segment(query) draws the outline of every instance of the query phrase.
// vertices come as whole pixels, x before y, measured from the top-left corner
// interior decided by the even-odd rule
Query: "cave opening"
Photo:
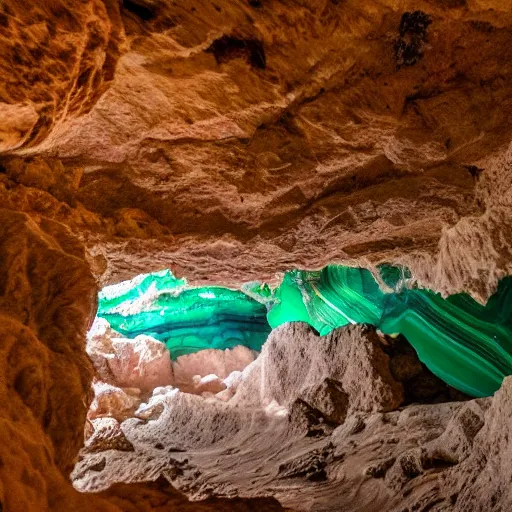
[[[490,396],[512,372],[510,337],[511,278],[502,279],[495,294],[483,306],[464,293],[445,297],[418,286],[409,269],[384,264],[370,269],[332,264],[318,271],[289,270],[277,286],[251,281],[236,289],[219,286],[193,286],[166,269],[103,288],[99,294],[97,315],[87,338],[87,351],[95,367],[94,396],[87,417],[84,448],[72,475],[75,488],[85,493],[104,490],[117,481],[130,482],[134,476],[116,469],[120,463],[129,468],[133,462],[146,475],[154,463],[168,466],[164,478],[179,489],[198,477],[194,464],[205,465],[214,453],[230,467],[242,441],[249,454],[264,446],[266,450],[280,450],[282,442],[293,450],[305,443],[325,443],[319,456],[315,451],[303,471],[301,460],[275,468],[283,478],[328,479],[327,474],[314,470],[319,459],[322,468],[329,466],[337,433],[348,431],[358,435],[371,435],[358,411],[381,413],[380,423],[398,422],[399,411],[419,407],[417,414],[430,414],[420,407],[444,405],[455,412],[474,397]],[[476,433],[481,426],[481,418],[472,411],[464,413]],[[383,470],[368,469],[368,474],[379,479],[396,464],[393,458]],[[428,456],[452,460],[454,456],[434,453]],[[426,464],[418,465],[418,475],[431,468]],[[206,497],[198,490],[191,494],[200,500]],[[221,470],[215,463],[211,469],[216,476]]]
[[[512,374],[511,322],[509,313],[512,278],[502,280],[497,291],[484,307],[464,293],[443,298],[440,294],[417,287],[410,272],[405,268],[383,265],[372,270],[338,265],[330,265],[319,271],[292,270],[286,273],[278,286],[272,287],[265,283],[250,282],[237,289],[215,286],[193,287],[183,278],[177,278],[168,270],[140,275],[128,281],[106,287],[100,292],[97,316],[88,336],[87,350],[98,373],[94,383],[95,397],[89,415],[89,420],[110,415],[123,419],[146,415],[154,396],[168,392],[183,392],[228,402],[233,398],[247,367],[255,362],[272,330],[290,322],[307,323],[317,336],[325,336],[337,329],[356,324],[373,326],[394,378],[404,385],[404,403],[454,400],[492,395],[506,375]],[[480,367],[475,367],[475,361],[481,361]]]

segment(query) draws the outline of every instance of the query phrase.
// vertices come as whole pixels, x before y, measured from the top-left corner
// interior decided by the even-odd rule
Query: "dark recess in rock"
[[[394,458],[390,458],[383,461],[378,462],[378,463],[367,468],[365,474],[374,478],[384,478],[388,470],[394,463],[396,459]]]
[[[322,449],[318,449],[298,457],[279,466],[279,476],[286,478],[299,478],[304,477],[308,480],[318,482],[327,480],[326,468],[329,460],[332,459],[332,454],[333,446],[329,444]]]
[[[478,167],[474,165],[466,165],[465,167],[466,169],[471,175],[474,179],[478,179],[483,171],[484,169]]]
[[[419,359],[415,350],[404,337],[401,335],[394,339],[390,337],[385,337],[386,344],[383,348],[390,358],[390,369],[392,374],[396,380],[402,383],[404,390],[405,399],[404,404],[417,403],[439,403],[453,401],[459,401],[470,400],[470,397],[446,384],[429,370]]]
[[[394,42],[395,60],[398,68],[405,66],[410,66],[415,64],[423,57],[424,45],[427,39],[427,28],[432,22],[430,16],[420,10],[412,12],[405,12],[402,16],[399,28],[399,36]]]
[[[266,60],[263,43],[255,39],[250,39],[246,40],[228,36],[224,36],[214,41],[210,47],[205,51],[213,54],[218,64],[225,63],[237,58],[245,58],[251,66],[260,69],[265,69],[266,65]]]
[[[92,465],[87,469],[90,471],[92,471],[99,472],[104,470],[106,465],[106,459],[104,458],[103,457],[100,461]]]
[[[140,2],[132,0],[123,0],[123,8],[130,12],[136,16],[143,21],[149,21],[153,19],[157,14],[148,6],[144,2]]]
[[[290,425],[299,425],[306,430],[305,437],[320,437],[325,435],[336,427],[336,424],[328,421],[322,412],[315,408],[310,406],[308,403],[301,399],[298,399],[292,404],[289,417]]]
[[[495,27],[490,23],[484,21],[478,20],[473,20],[469,22],[469,23],[472,28],[480,32],[487,33],[493,32],[494,31],[496,27]]]
[[[438,3],[445,7],[452,9],[450,8],[455,8],[466,7],[467,3],[466,0],[438,0]]]

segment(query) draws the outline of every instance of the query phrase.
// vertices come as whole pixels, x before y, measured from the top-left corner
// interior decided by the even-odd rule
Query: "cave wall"
[[[64,225],[44,218],[37,221],[26,214],[0,209],[0,369],[2,376],[0,384],[0,508],[6,512],[81,511],[115,512],[129,510],[170,510],[183,511],[233,510],[242,511],[283,509],[273,500],[214,500],[197,506],[166,484],[115,488],[100,496],[79,494],[71,485],[69,475],[78,459],[78,453],[83,444],[86,415],[92,398],[93,367],[85,351],[85,333],[92,323],[96,310],[97,284],[86,261],[84,248]]]
[[[35,221],[25,214],[11,212],[1,209],[0,214],[0,286],[1,394],[0,501],[6,511],[41,510],[67,510],[78,505],[78,495],[66,481],[83,441],[83,426],[90,398],[90,383],[93,373],[92,366],[83,349],[85,332],[94,315],[96,284],[84,257],[84,251],[64,226],[49,220]]]

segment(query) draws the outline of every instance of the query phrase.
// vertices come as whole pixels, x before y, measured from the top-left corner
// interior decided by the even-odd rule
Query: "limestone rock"
[[[122,451],[134,451],[133,445],[128,441],[123,433],[117,420],[113,418],[98,418],[91,421],[94,431],[85,444],[84,449],[86,453],[93,453],[106,451],[112,449]]]
[[[273,400],[285,406],[291,403],[293,399],[323,384],[327,378],[339,383],[340,388],[350,397],[348,406],[351,411],[379,411],[393,410],[401,404],[404,398],[402,385],[391,375],[389,360],[374,329],[366,326],[352,326],[334,331],[329,335],[320,337],[305,323],[284,324],[273,331],[264,346],[260,357],[244,370],[242,381],[233,400],[237,403],[266,405]]]
[[[213,498],[200,502],[190,502],[183,494],[176,490],[166,479],[162,477],[153,482],[132,484],[117,484],[97,495],[116,507],[115,511],[130,512],[259,512],[272,512],[287,511],[274,498],[238,499],[217,499]]]
[[[344,391],[340,383],[330,378],[327,378],[317,386],[313,386],[303,391],[301,399],[309,405],[320,412],[325,419],[330,422],[340,424],[344,422],[346,417],[349,404],[349,396]]]
[[[163,343],[148,336],[140,335],[133,339],[117,338],[112,339],[112,344],[114,351],[114,357],[107,357],[108,365],[117,384],[123,387],[135,387],[147,391],[151,391],[156,387],[174,384],[174,379],[169,352]]]
[[[141,402],[140,394],[140,390],[136,388],[120,388],[100,381],[96,381],[93,386],[94,390],[94,399],[89,410],[88,417],[91,420],[97,418],[106,416],[115,418],[121,421],[133,415]]]
[[[376,398],[389,396],[382,386],[371,389],[373,398],[364,393],[367,382],[360,371],[359,389],[351,379],[345,380],[346,392],[338,372],[336,385],[324,379],[317,388],[294,381],[284,374],[281,401],[288,404],[287,410],[274,399],[263,408],[269,396],[277,396],[277,387],[261,371],[258,359],[244,371],[242,383],[234,398],[225,403],[179,392],[159,392],[160,413],[148,422],[128,418],[121,426],[126,437],[136,450],[129,458],[121,451],[103,453],[101,470],[86,469],[97,466],[99,454],[85,455],[75,470],[75,485],[82,490],[100,491],[114,481],[135,482],[143,475],[164,475],[176,487],[196,499],[227,496],[259,497],[271,494],[285,506],[297,511],[399,511],[427,508],[435,511],[489,510],[489,502],[503,511],[510,503],[510,494],[507,492],[509,423],[507,420],[512,411],[508,398],[512,378],[507,379],[495,397],[448,403],[416,404],[385,412],[378,410]],[[317,365],[298,367],[294,350],[286,350],[289,344],[297,348],[299,360],[308,360],[305,341],[315,336],[306,325],[287,325],[274,333],[270,344],[274,357],[289,358],[299,369],[312,368],[302,374],[306,384],[322,373],[321,368],[339,372],[339,363],[334,360],[326,367],[319,354],[331,354],[332,344],[342,340],[356,350],[356,332],[362,343],[359,346],[363,356],[383,375],[382,357],[369,357],[373,334],[365,327],[346,327],[330,338],[330,344],[317,344]],[[329,407],[337,405],[342,413],[337,418],[329,417]],[[248,400],[249,389],[261,398],[252,402],[239,400],[241,395]],[[267,362],[266,371],[273,372],[281,363],[273,367]],[[162,446],[172,453],[171,459],[162,453]]]
[[[87,334],[87,341],[86,350],[93,364],[97,377],[104,382],[115,385],[116,383],[115,378],[110,368],[108,360],[115,357],[115,350],[112,341],[112,337],[117,337],[120,335],[111,329],[109,324],[106,320],[96,317],[91,328]]]

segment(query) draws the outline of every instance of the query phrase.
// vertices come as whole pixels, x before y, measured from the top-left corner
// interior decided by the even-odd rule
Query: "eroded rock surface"
[[[349,326],[320,338],[306,324],[285,324],[272,333],[260,357],[245,369],[234,397],[227,401],[190,395],[175,389],[163,389],[152,398],[153,413],[144,419],[132,418],[121,423],[120,430],[135,451],[130,456],[123,450],[100,453],[85,449],[74,473],[75,485],[82,490],[99,491],[116,482],[137,482],[151,475],[151,479],[162,477],[194,499],[237,496],[254,498],[272,495],[284,506],[295,510],[320,511],[395,511],[425,509],[439,511],[489,510],[490,501],[497,510],[506,510],[510,499],[506,488],[509,426],[511,378],[507,378],[496,397],[472,400],[459,395],[460,401],[438,401],[456,398],[447,390],[423,397],[418,393],[413,404],[410,393],[404,390],[413,378],[427,381],[431,378],[410,352],[406,365],[404,341],[383,338],[367,326]],[[94,470],[101,459],[105,467],[100,471]],[[431,387],[440,386],[430,380]]]
[[[511,272],[512,108],[512,6],[501,0],[439,0],[362,2],[358,0],[177,2],[136,0],[44,1],[3,0],[0,4],[0,200],[0,346],[4,377],[0,383],[0,503],[8,511],[128,510],[163,504],[195,509],[271,510],[275,502],[189,504],[158,480],[160,474],[193,497],[273,496],[299,510],[356,509],[509,510],[509,379],[493,399],[410,406],[425,395],[420,386],[408,387],[420,374],[415,362],[401,377],[389,351],[376,352],[365,334],[363,361],[353,357],[369,390],[358,389],[356,375],[338,365],[335,376],[317,376],[316,356],[305,346],[301,370],[316,368],[304,387],[287,374],[284,391],[268,373],[253,381],[253,407],[234,406],[251,379],[235,376],[222,397],[191,396],[167,387],[147,401],[149,410],[106,429],[105,437],[135,450],[86,453],[77,486],[102,488],[116,479],[158,482],[113,488],[109,495],[78,495],[66,480],[81,445],[93,371],[84,349],[84,335],[94,313],[96,285],[90,271],[104,284],[168,266],[197,283],[236,285],[255,278],[275,283],[275,272],[293,267],[316,268],[335,261],[365,265],[383,261],[408,265],[420,283],[443,292],[467,291],[485,301],[501,276]],[[256,361],[251,372],[280,368],[276,363]],[[89,425],[97,448],[104,439]],[[409,405],[394,411],[403,398]],[[390,369],[380,365],[391,356]],[[290,339],[309,339],[311,332]]]
[[[168,266],[197,283],[238,284],[249,279],[275,280],[275,272],[293,267],[317,268],[331,262],[402,262],[408,264],[422,283],[443,291],[469,291],[484,301],[502,275],[510,271],[510,170],[512,41],[510,4],[496,0],[396,2],[320,1],[302,3],[286,0],[203,3],[133,0],[122,2],[102,0],[76,5],[62,0],[26,5],[15,0],[3,0],[0,15],[0,91],[1,147],[0,199],[5,206],[68,223],[87,245],[91,267],[104,284]]]
[[[26,215],[0,209],[0,358],[2,375],[0,390],[0,501],[3,510],[17,512],[42,510],[87,510],[82,497],[72,489],[67,480],[83,441],[83,430],[88,406],[92,397],[90,386],[93,370],[84,350],[86,330],[92,322],[96,285],[85,261],[83,249],[64,226],[47,219],[37,222]],[[108,504],[97,503],[97,510],[108,510]]]

